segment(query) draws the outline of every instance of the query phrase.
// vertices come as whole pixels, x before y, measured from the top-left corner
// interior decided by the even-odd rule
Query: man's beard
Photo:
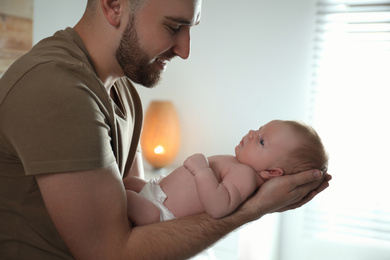
[[[150,58],[145,51],[141,48],[136,30],[134,24],[134,18],[131,18],[127,26],[121,40],[118,48],[116,52],[116,58],[124,73],[128,78],[136,83],[144,86],[150,88],[156,85],[160,81],[161,77],[161,71],[154,68]],[[170,58],[176,56],[171,52],[173,51],[169,51],[161,55],[161,57]]]

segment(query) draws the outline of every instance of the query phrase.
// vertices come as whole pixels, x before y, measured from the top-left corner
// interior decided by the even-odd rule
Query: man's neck
[[[112,39],[115,37],[104,36],[104,29],[96,30],[94,25],[82,19],[76,25],[74,29],[78,34],[84,43],[87,49],[92,60],[93,65],[96,72],[98,76],[103,83],[109,95],[111,88],[115,82],[119,77],[123,76],[123,72],[119,64],[116,59],[115,55],[115,51],[116,45],[113,40],[109,41],[107,39]],[[109,32],[106,34],[109,35]]]

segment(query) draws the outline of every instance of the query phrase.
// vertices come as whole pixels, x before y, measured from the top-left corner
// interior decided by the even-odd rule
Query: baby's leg
[[[131,190],[126,190],[127,200],[127,212],[129,220],[131,221],[133,225],[138,226],[145,225],[161,221],[160,220],[160,212],[158,208],[151,202],[145,198],[139,195],[138,193]]]
[[[147,181],[141,178],[132,176],[128,176],[123,180],[124,184],[126,190],[131,190],[136,192],[140,192],[145,185],[146,185]]]

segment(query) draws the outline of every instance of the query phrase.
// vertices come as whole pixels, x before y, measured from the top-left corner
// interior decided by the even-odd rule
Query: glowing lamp
[[[141,145],[144,158],[150,165],[157,169],[163,168],[169,165],[175,158],[178,152],[180,144],[180,126],[177,114],[173,103],[169,101],[152,101],[146,111],[141,138]]]

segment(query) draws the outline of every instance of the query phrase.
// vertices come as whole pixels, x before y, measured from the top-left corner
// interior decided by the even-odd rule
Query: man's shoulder
[[[51,73],[59,72],[70,69],[76,69],[84,67],[88,67],[93,70],[86,53],[65,31],[59,31],[54,35],[44,39],[35,45],[31,50],[14,62],[4,74],[2,78],[2,83],[6,82],[11,84],[37,68],[43,68],[47,73],[40,75],[36,75],[39,77],[47,76]]]
[[[12,89],[19,86],[33,88],[37,91],[42,91],[63,86],[75,85],[96,86],[100,91],[102,83],[98,78],[90,63],[86,53],[73,42],[71,38],[63,36],[60,32],[51,37],[44,39],[36,45],[26,54],[16,61],[11,66],[4,74],[0,80],[0,104]]]

